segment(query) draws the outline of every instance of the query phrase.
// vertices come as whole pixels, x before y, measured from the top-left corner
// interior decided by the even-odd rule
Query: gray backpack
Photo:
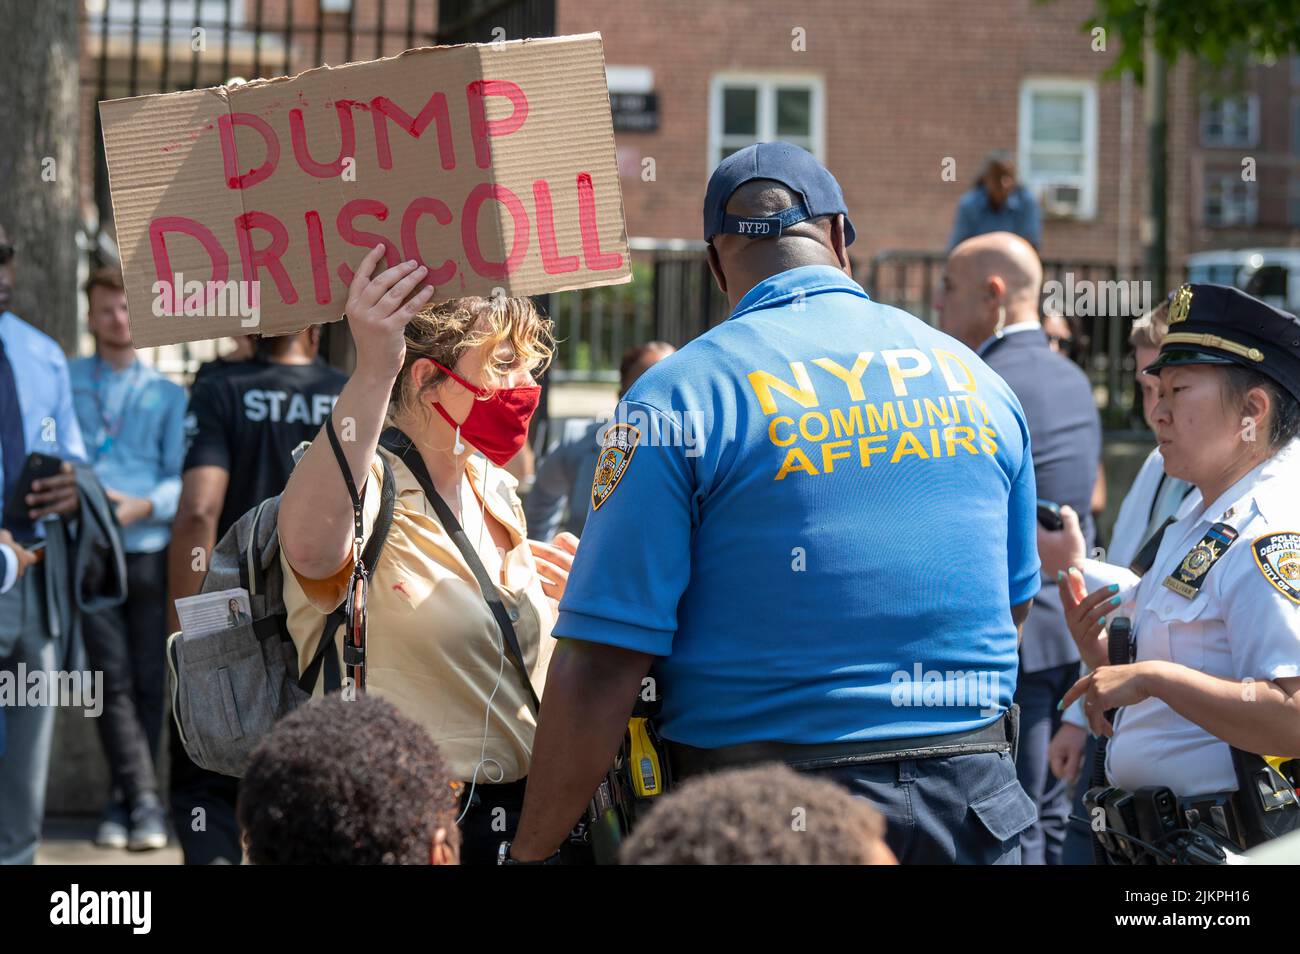
[[[323,672],[326,693],[340,688],[342,681],[333,636],[345,619],[343,606],[330,613],[324,622],[312,660],[300,675],[297,650],[288,632],[277,528],[279,496],[263,501],[228,530],[213,551],[201,591],[207,593],[243,586],[250,595],[251,622],[210,633],[185,637],[178,632],[169,638],[166,652],[171,678],[172,703],[176,729],[189,758],[199,767],[225,775],[242,777],[254,748],[275,722],[309,699]],[[383,469],[380,510],[362,555],[364,566],[373,572],[391,525],[395,495],[393,474],[381,454]]]

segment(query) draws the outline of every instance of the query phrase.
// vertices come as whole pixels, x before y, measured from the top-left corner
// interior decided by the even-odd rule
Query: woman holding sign
[[[552,355],[551,325],[526,298],[465,298],[430,307],[431,287],[419,285],[428,271],[411,260],[375,274],[384,251],[381,245],[366,255],[350,288],[346,314],[356,346],[356,366],[325,428],[300,460],[281,499],[279,529],[290,630],[305,669],[326,615],[345,603],[353,578],[356,511],[342,464],[360,501],[363,544],[378,516],[384,459],[393,473],[396,493],[393,520],[367,585],[365,688],[388,699],[428,729],[462,785],[462,863],[493,863],[497,845],[517,821],[531,756],[537,705],[553,644],[551,630],[577,539],[566,537],[548,545],[528,541],[515,480],[501,468],[522,446],[541,391],[533,377]]]

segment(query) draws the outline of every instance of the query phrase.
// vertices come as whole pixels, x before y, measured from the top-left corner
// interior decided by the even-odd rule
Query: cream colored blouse
[[[527,776],[536,722],[520,674],[503,650],[501,633],[466,562],[429,505],[413,473],[395,456],[380,448],[392,468],[396,490],[393,522],[368,591],[367,691],[384,698],[425,727],[436,740],[455,778],[482,783],[515,781]],[[471,457],[467,469],[477,506],[482,506],[508,530],[512,547],[504,556],[502,596],[539,698],[554,644],[555,603],[545,595],[526,537],[525,521],[513,476],[479,457]],[[281,552],[288,626],[298,652],[300,671],[310,662],[325,615],[343,603],[351,573],[351,559],[330,579],[314,580],[298,575]],[[363,508],[367,538],[378,512],[382,469],[377,457],[369,472]],[[343,630],[340,626],[334,638],[340,661]]]

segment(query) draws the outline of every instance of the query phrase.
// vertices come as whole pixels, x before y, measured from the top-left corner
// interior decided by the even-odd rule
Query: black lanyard
[[[358,693],[364,693],[366,686],[367,595],[370,572],[363,559],[364,530],[363,511],[364,491],[359,494],[351,474],[349,465],[333,426],[332,415],[326,420],[326,428],[331,447],[338,462],[353,506],[354,524],[353,555],[353,571],[349,582],[345,605],[343,658],[348,678]]]

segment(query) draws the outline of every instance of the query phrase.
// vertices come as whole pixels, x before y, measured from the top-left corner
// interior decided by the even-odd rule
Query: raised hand
[[[1081,571],[1072,567],[1067,571],[1058,574],[1058,587],[1061,597],[1065,619],[1083,660],[1090,668],[1095,669],[1108,664],[1108,638],[1105,626],[1105,615],[1119,605],[1118,584],[1104,587],[1086,595],[1086,585]]]
[[[384,254],[384,244],[379,244],[367,254],[357,269],[350,289],[345,311],[356,347],[356,370],[364,375],[392,380],[400,372],[405,356],[404,327],[432,298],[435,289],[427,285],[412,293],[429,270],[412,259],[374,275],[374,271]]]

